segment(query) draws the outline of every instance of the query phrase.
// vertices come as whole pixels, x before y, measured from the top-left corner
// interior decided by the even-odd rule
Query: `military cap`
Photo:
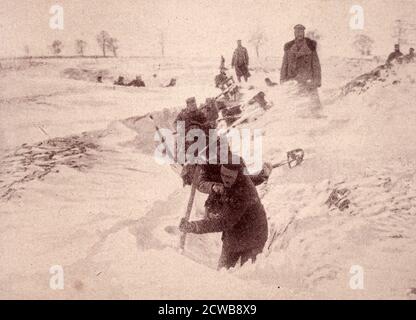
[[[187,105],[192,104],[196,104],[196,100],[195,97],[190,97],[186,99],[186,103]]]
[[[294,26],[295,31],[296,29],[300,29],[305,30],[306,29],[302,24],[298,24]]]

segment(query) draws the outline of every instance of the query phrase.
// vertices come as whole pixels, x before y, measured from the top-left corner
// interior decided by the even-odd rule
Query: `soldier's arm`
[[[312,68],[313,74],[312,76],[314,84],[316,87],[320,87],[321,85],[321,68],[319,58],[317,53],[315,49],[312,54]]]
[[[260,174],[254,175],[250,175],[249,177],[255,186],[261,185],[263,183],[268,180],[268,177],[263,174],[263,171],[259,173]]]
[[[270,174],[272,170],[272,165],[266,162],[263,165],[262,170],[257,174],[252,174],[248,175],[248,176],[255,186],[257,186],[263,183],[268,180]],[[246,165],[244,159],[240,157],[240,163],[242,163],[245,167]]]
[[[394,57],[394,53],[390,53],[392,54],[389,54],[388,59],[387,57],[386,63],[390,63],[393,59]]]
[[[281,68],[280,77],[280,82],[283,82],[287,80],[287,74],[288,62],[288,58],[286,50],[285,49]]]
[[[212,189],[213,185],[217,182],[210,181],[207,173],[206,166],[204,165],[202,165],[200,171],[199,179],[198,181],[197,188],[200,192],[208,194],[212,192]]]
[[[249,57],[247,49],[245,49],[245,52],[246,64],[249,65]]]
[[[234,51],[232,58],[231,66],[234,67],[235,63],[235,60],[236,52]]]
[[[194,233],[200,234],[218,232],[222,232],[230,229],[236,224],[237,224],[247,209],[249,202],[240,198],[239,203],[235,203],[231,206],[226,203],[223,207],[222,214],[218,217],[196,221],[191,222],[195,225]]]

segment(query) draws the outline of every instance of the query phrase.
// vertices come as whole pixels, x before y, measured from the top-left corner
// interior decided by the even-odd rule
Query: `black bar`
[[[304,313],[309,318],[313,316],[335,319],[343,318],[356,319],[363,317],[363,311],[365,307],[372,319],[376,316],[390,316],[396,320],[401,313],[409,315],[413,314],[416,306],[415,301],[343,301],[339,300],[327,301],[319,301],[305,300],[301,301],[291,300],[200,300],[193,301],[187,300],[177,300],[107,301],[103,300],[97,301],[57,301],[0,301],[1,310],[4,316],[10,315],[14,318],[24,314],[41,319],[50,317],[56,319],[63,317],[67,319],[84,319],[91,316],[94,320],[100,317],[119,319],[143,319],[147,320],[156,319],[283,319],[291,319],[300,317]]]

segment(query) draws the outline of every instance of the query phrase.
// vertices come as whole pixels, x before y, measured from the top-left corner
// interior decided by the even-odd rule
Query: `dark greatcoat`
[[[225,194],[218,197],[212,190],[212,186],[216,182],[221,184],[220,165],[202,165],[198,186],[198,191],[211,194],[206,203],[208,207],[211,205],[210,201],[215,203],[215,210],[221,211],[219,215],[194,222],[196,225],[196,233],[203,234],[203,233],[222,232],[223,249],[227,254],[234,253],[241,253],[256,249],[260,252],[266,243],[268,235],[268,229],[266,213],[258,195],[255,185],[249,176],[240,171],[236,181],[232,187],[225,189]]]
[[[247,50],[245,47],[237,47],[234,52],[233,54],[231,66],[235,68],[235,69],[237,77],[240,78],[241,76],[250,77],[250,73],[248,69],[249,62],[249,58]]]
[[[308,80],[311,80],[311,87],[317,88],[321,86],[321,68],[318,56],[316,50],[317,42],[308,38],[304,38],[303,42],[297,43],[294,39],[284,45],[284,55],[281,70],[280,80],[283,82],[291,80],[295,80],[301,84],[306,84]]]

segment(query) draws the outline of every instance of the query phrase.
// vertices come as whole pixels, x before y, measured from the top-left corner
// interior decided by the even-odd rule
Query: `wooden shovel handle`
[[[189,220],[191,213],[196,192],[197,184],[199,179],[200,167],[199,165],[196,165],[196,168],[193,177],[191,189],[191,193],[188,202],[186,212],[184,218],[186,221],[190,221]],[[187,233],[183,232],[180,237],[180,250],[184,250],[186,241],[186,234]]]

